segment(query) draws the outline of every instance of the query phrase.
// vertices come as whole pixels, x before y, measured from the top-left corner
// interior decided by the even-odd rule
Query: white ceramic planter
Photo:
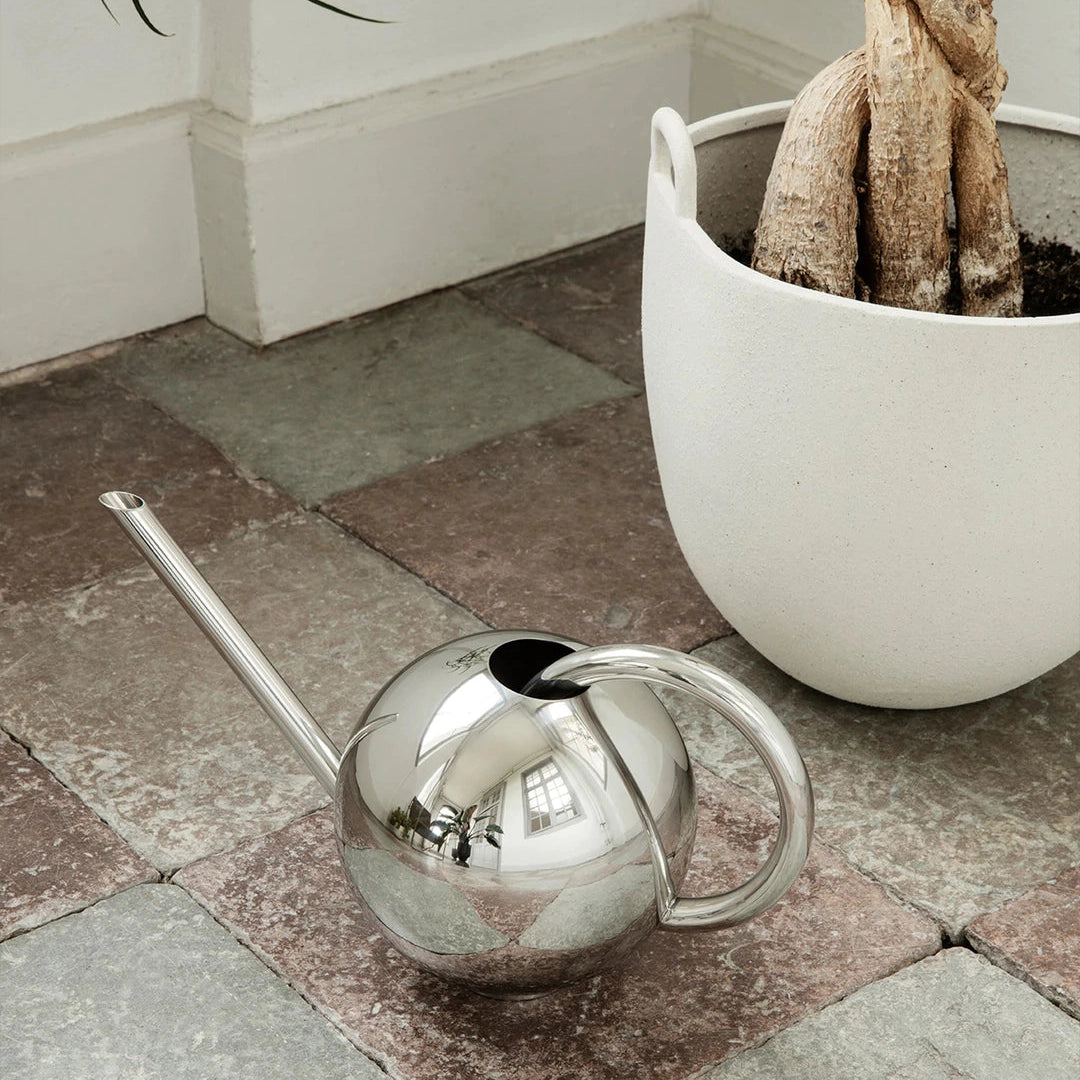
[[[788,103],[726,113],[687,127],[670,108],[656,113],[649,180],[643,287],[643,338],[647,392],[656,451],[668,511],[687,562],[714,603],[751,645],[793,676],[822,691],[856,702],[910,708],[940,707],[994,696],[1044,673],[1080,649],[1080,315],[1002,320],[918,313],[824,295],[760,276],[729,257],[715,242],[752,231]],[[1003,106],[998,119],[1018,224],[1028,232],[1080,245],[1080,123],[1070,118]]]

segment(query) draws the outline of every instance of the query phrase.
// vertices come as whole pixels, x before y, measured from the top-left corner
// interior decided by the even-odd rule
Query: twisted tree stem
[[[1018,240],[1007,193],[1007,175],[992,116],[1007,79],[996,52],[996,25],[989,0],[865,0],[867,44],[826,68],[802,92],[792,108],[770,175],[756,237],[754,268],[795,284],[902,307],[942,311],[949,286],[948,199],[952,180],[959,248],[958,270],[965,314],[1019,315],[1021,290]]]

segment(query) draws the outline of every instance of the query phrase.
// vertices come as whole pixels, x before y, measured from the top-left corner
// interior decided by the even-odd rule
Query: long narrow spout
[[[99,496],[100,503],[111,511],[136,547],[281,731],[326,791],[334,797],[340,753],[303,704],[138,495],[121,491],[110,491]]]

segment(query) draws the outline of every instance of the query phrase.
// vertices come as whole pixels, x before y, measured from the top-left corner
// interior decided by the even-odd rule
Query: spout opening
[[[136,510],[144,507],[144,500],[133,493],[122,491],[111,491],[99,495],[99,502],[107,508],[114,511]]]
[[[578,696],[586,688],[567,680],[541,680],[539,676],[549,664],[576,650],[562,642],[530,638],[520,638],[505,643],[496,648],[489,657],[489,669],[493,677],[506,688],[527,697],[551,700],[560,700]]]

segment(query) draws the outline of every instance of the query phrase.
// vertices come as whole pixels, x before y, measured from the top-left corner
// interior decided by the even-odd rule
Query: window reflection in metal
[[[527,830],[530,834],[539,832],[577,817],[579,812],[566,781],[554,760],[549,759],[522,774],[527,814]]]
[[[591,768],[605,788],[607,779],[607,758],[603,751],[579,716],[573,714],[558,722],[558,728],[564,744]]]
[[[419,743],[417,763],[445,742],[467,731],[504,699],[500,691],[484,670],[464,682],[451,692],[435,711]]]

